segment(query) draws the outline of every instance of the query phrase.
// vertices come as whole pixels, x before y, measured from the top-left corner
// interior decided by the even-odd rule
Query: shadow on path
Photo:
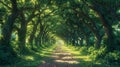
[[[114,66],[105,65],[107,64],[96,63],[92,61],[89,57],[90,56],[86,56],[80,55],[80,52],[79,51],[75,51],[71,48],[69,48],[63,45],[59,45],[54,49],[53,53],[50,57],[44,58],[44,61],[36,67],[112,67]]]

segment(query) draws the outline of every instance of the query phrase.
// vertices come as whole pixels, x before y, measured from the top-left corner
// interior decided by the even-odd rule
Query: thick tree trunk
[[[94,20],[93,22],[92,18],[88,17],[90,16],[84,13],[85,12],[80,12],[76,10],[73,10],[77,13],[75,14],[79,14],[81,18],[81,13],[83,17],[81,21],[83,25],[84,24],[87,28],[88,26],[88,28],[94,35],[95,38],[96,36],[96,42],[97,42],[99,43],[95,43],[95,47],[97,48],[100,48],[101,38],[98,38],[102,36],[100,34],[97,30],[97,25],[96,27]],[[87,19],[89,23],[90,21],[90,24],[85,21]],[[87,40],[87,39],[86,38],[86,40]],[[96,47],[96,46],[97,46],[98,47]]]
[[[88,6],[95,11],[98,15],[100,18],[102,26],[103,25],[105,32],[107,36],[107,40],[106,44],[108,49],[106,50],[111,51],[113,51],[114,50],[116,45],[115,46],[114,40],[115,42],[114,34],[112,28],[112,23],[111,25],[109,21],[111,20],[112,21],[114,20],[108,19],[106,18],[110,15],[107,14],[111,14],[109,13],[109,10],[108,10],[103,6],[96,3],[96,4],[91,5],[93,6]],[[100,7],[102,8],[97,8]],[[105,11],[100,11],[103,10]],[[106,13],[107,15],[105,15]],[[110,7],[110,9],[111,9],[111,8]],[[112,16],[113,15],[111,15],[111,16]]]
[[[33,50],[34,46],[33,48],[34,44],[33,46],[33,41],[35,37],[35,33],[36,33],[39,22],[38,21],[35,25],[34,23],[34,26],[29,38],[29,42]]]
[[[26,18],[23,11],[22,10],[20,15],[21,19],[20,17],[21,24],[21,27],[19,31],[18,31],[19,45],[21,51],[21,53],[26,51],[24,50],[27,50],[26,45],[26,39],[27,29],[27,25],[29,22],[30,21],[36,16],[38,16],[34,14],[35,11],[32,12],[32,13],[28,18],[27,20]]]
[[[0,63],[9,63],[13,60],[12,57],[13,59],[16,55],[10,43],[11,36],[13,28],[13,24],[15,21],[15,20],[17,17],[16,13],[14,14],[13,14],[9,16],[7,21],[4,26],[2,32],[2,36],[3,36],[1,40],[0,41],[0,46],[3,48],[0,48],[0,52],[1,50],[4,55],[4,57],[0,57]],[[7,55],[7,53],[8,53],[8,54]],[[11,59],[10,60],[10,58],[11,58]],[[9,60],[11,61],[8,61]]]
[[[109,51],[111,51],[115,49],[114,46],[115,48],[114,39],[115,41],[113,32],[112,27],[109,23],[105,18],[105,16],[99,13],[98,14],[99,16],[102,22],[101,22],[104,27],[104,29],[107,35],[107,44],[106,44],[108,48]]]
[[[40,47],[42,44],[42,38],[44,29],[44,25],[43,27],[42,23],[40,23],[40,29],[38,34],[36,38],[37,41],[36,46]]]
[[[17,58],[17,55],[13,49],[10,43],[11,36],[13,29],[13,25],[18,15],[17,12],[17,5],[16,0],[11,0],[12,6],[12,11],[11,15],[9,15],[6,23],[4,24],[2,32],[2,36],[3,36],[0,41],[0,48],[1,46],[0,50],[2,55],[3,55],[5,56],[0,56],[0,64],[2,64],[11,63],[16,56]]]
[[[102,37],[97,30],[93,30],[95,29],[87,23],[85,22],[82,23],[87,26],[94,35],[96,38],[96,42],[95,40],[96,44],[95,42],[95,48],[99,49],[100,48],[101,40]]]
[[[24,53],[26,48],[26,37],[27,27],[27,23],[23,14],[22,12],[21,16],[21,20],[20,18],[21,24],[21,26],[18,32],[18,36],[19,42],[18,42],[21,53]]]

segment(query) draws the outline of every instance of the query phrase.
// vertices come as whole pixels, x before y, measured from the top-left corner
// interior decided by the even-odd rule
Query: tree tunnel
[[[120,8],[119,6],[120,0],[69,0],[6,0],[0,0],[0,65],[11,64],[17,59],[20,59],[20,55],[21,56],[30,52],[31,51],[36,52],[40,51],[40,48],[48,47],[53,45],[56,43],[63,44],[63,40],[67,45],[71,45],[77,47],[87,47],[88,50],[91,46],[92,47],[96,50],[101,50],[101,48],[105,48],[105,50],[96,56],[99,58],[103,58],[109,57],[108,59],[113,62],[116,61],[116,62],[120,62],[120,35]],[[111,58],[110,57],[113,57],[112,60],[110,60]],[[117,59],[114,58],[118,57],[117,58]]]

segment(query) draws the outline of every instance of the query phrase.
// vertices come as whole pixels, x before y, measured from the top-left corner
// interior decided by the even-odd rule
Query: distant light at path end
[[[62,40],[56,40],[56,44],[59,45],[64,45],[64,41]]]

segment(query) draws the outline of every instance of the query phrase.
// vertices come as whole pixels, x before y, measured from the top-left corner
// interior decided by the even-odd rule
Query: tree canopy
[[[39,48],[46,46],[50,46],[55,43],[56,38],[54,37],[58,36],[64,40],[68,45],[70,45],[78,47],[87,47],[87,49],[91,49],[92,46],[93,48],[98,51],[103,49],[101,48],[105,48],[105,50],[100,53],[96,53],[97,57],[96,59],[109,57],[110,61],[114,62],[114,61],[119,63],[120,57],[120,29],[120,0],[0,0],[0,63],[1,65],[14,63],[13,61],[20,57],[20,55],[21,55],[25,54],[31,50],[35,52],[39,51]],[[113,57],[110,53],[114,53],[116,56]],[[94,53],[92,50],[90,53]]]

